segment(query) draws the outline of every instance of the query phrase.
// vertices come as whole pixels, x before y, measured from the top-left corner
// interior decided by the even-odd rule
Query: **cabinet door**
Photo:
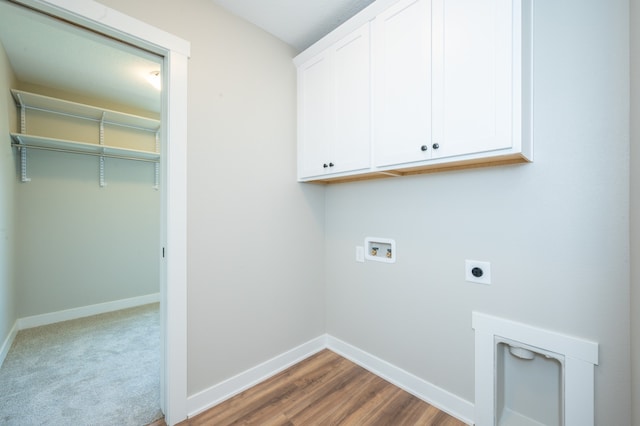
[[[402,0],[381,14],[374,21],[374,34],[375,58],[374,75],[374,162],[377,167],[430,159],[431,151],[431,0]]]
[[[334,133],[333,121],[334,87],[333,64],[329,51],[315,57],[299,67],[298,72],[298,124],[299,128],[298,159],[298,174],[300,178],[325,174],[326,167],[322,167],[329,162],[329,148],[328,144]]]
[[[433,38],[433,140],[440,147],[432,152],[434,157],[444,157],[488,151],[511,147],[512,54],[511,0],[433,0],[432,6]]]
[[[319,54],[298,69],[299,89],[299,178],[305,178],[365,169],[370,166],[370,127],[371,123],[370,102],[370,30],[368,23]]]
[[[368,23],[338,43],[333,48],[335,75],[335,135],[331,144],[330,160],[334,165],[330,171],[334,173],[368,168],[370,164],[371,125],[370,78],[371,69],[370,58],[370,30]]]

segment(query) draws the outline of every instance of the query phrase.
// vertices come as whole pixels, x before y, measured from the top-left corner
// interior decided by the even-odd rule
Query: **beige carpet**
[[[17,336],[0,370],[0,425],[59,425],[132,426],[145,425],[162,417],[159,402],[160,380],[160,324],[158,303],[144,306],[20,331]]]

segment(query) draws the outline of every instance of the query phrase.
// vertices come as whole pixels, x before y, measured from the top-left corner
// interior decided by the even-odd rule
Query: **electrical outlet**
[[[466,281],[471,282],[483,284],[491,284],[491,271],[490,262],[479,261],[473,260],[465,260],[465,277]]]

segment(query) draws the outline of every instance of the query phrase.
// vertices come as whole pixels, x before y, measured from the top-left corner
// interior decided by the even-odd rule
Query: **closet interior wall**
[[[0,42],[0,195],[0,330],[0,350],[7,338],[17,318],[15,305],[16,305],[14,246],[16,236],[15,229],[14,198],[16,183],[14,160],[14,154],[10,144],[10,131],[15,131],[16,114],[9,88],[15,84],[16,80],[7,58],[4,47]]]
[[[19,318],[27,317],[159,293],[160,223],[160,191],[154,190],[155,166],[151,163],[109,158],[105,158],[105,187],[99,186],[99,158],[92,156],[27,149],[29,182],[19,184],[15,193],[16,225],[16,310]],[[73,118],[28,110],[27,115],[27,133],[88,142],[98,143],[99,127]],[[109,109],[135,113],[120,105],[108,104],[48,88],[26,85],[21,85],[18,89]],[[155,139],[141,133],[119,131],[115,136],[120,146],[129,146],[138,142],[125,139],[147,138],[142,144],[153,146]]]

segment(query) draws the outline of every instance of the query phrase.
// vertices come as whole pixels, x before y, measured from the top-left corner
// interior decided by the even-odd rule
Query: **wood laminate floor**
[[[225,426],[229,425],[292,426],[327,425],[368,425],[389,426],[412,425],[439,426],[461,426],[465,424],[329,350],[324,350],[199,415],[180,423],[179,426]],[[164,423],[155,423],[159,426]]]

